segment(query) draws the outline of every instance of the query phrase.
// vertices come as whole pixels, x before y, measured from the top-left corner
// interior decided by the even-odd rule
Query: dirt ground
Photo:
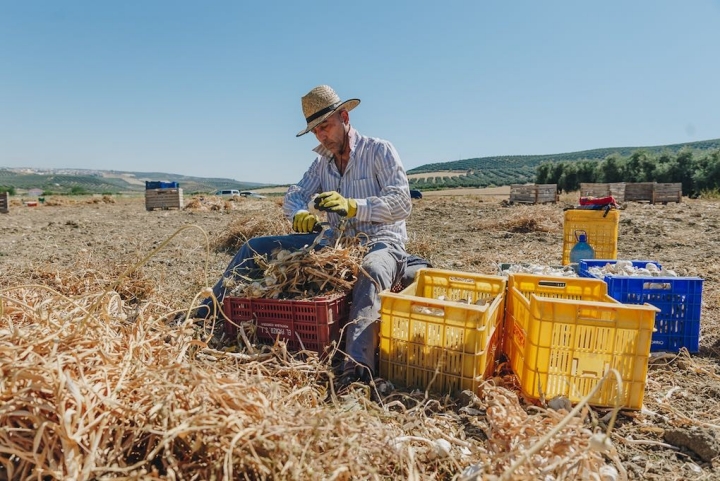
[[[29,208],[14,201],[8,214],[0,214],[0,289],[29,284],[64,286],[68,276],[89,277],[94,273],[118,277],[162,246],[132,277],[139,294],[156,293],[156,312],[185,309],[202,288],[215,282],[232,256],[232,251],[209,247],[241,216],[277,216],[280,208],[278,199],[242,199],[237,202],[175,210],[145,211],[143,198],[77,198]],[[629,479],[720,479],[720,240],[720,200],[684,199],[681,204],[653,205],[631,202],[621,211],[617,258],[654,260],[684,276],[698,276],[704,279],[700,347],[700,353],[659,356],[651,362],[643,411],[621,413],[614,434]],[[551,205],[508,205],[497,191],[478,195],[448,195],[428,195],[416,202],[408,226],[410,251],[428,258],[436,267],[495,275],[499,263],[527,262],[550,265],[562,263],[563,209],[572,205],[577,196],[563,195],[560,203]]]

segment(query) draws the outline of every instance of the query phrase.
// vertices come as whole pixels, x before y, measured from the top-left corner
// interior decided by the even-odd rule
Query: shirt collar
[[[358,134],[356,130],[352,126],[351,125],[348,134],[351,154],[355,149],[357,142],[358,138]],[[327,158],[331,160],[334,158],[332,152],[321,144],[318,145],[312,150],[319,155]]]

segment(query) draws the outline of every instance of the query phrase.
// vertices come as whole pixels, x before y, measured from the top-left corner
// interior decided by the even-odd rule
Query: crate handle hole
[[[567,287],[565,282],[552,281],[544,280],[540,280],[539,283],[540,286],[559,288],[563,288]]]
[[[467,278],[463,278],[454,276],[450,276],[449,279],[451,281],[461,282],[471,284],[475,283],[474,282],[474,280]]]
[[[439,307],[433,307],[421,304],[411,304],[411,308],[413,312],[418,314],[429,315],[437,317],[444,317],[445,313],[444,309]]]
[[[577,318],[578,322],[591,323],[615,323],[617,320],[617,311],[611,307],[607,309],[599,309],[594,314],[586,315],[582,310],[578,309],[577,314]],[[608,313],[607,318],[602,317],[599,313],[604,313]]]

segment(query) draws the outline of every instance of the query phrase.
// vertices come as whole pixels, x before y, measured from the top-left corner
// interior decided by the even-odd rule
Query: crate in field
[[[698,277],[642,276],[627,276],[615,274],[604,274],[599,277],[608,285],[608,294],[620,302],[627,304],[650,304],[659,309],[655,319],[655,331],[652,338],[651,351],[664,351],[677,352],[683,347],[692,353],[698,352],[703,284],[703,279]],[[597,277],[590,272],[591,268],[617,263],[616,260],[595,259],[580,262],[579,270],[582,277]],[[649,262],[661,267],[656,261],[631,261],[634,267],[645,267]]]
[[[502,277],[427,268],[419,271],[413,284],[398,293],[384,291],[381,295],[380,358],[380,375],[401,387],[425,389],[438,393],[453,394],[466,389],[476,391],[482,380],[493,373],[496,352],[501,341],[506,279]]]
[[[661,203],[674,202],[678,203],[682,202],[682,183],[656,183],[653,190],[652,203]]]
[[[617,202],[622,202],[625,200],[625,196],[626,182],[619,182],[617,183],[609,183],[609,195],[613,197]]]
[[[6,192],[1,192],[0,195],[0,213],[9,213],[9,204],[10,206],[9,198],[9,194],[6,190]]]
[[[585,231],[587,235],[587,241],[595,252],[595,258],[615,259],[617,255],[617,244],[620,214],[618,210],[595,210],[573,209],[565,212],[564,221],[563,248],[562,264],[567,266],[570,262],[570,252],[576,243],[575,231]]]
[[[632,409],[641,409],[646,382],[649,354],[656,309],[648,305],[625,305],[608,296],[605,283],[596,279],[574,279],[515,274],[509,277],[505,329],[512,348],[506,351],[523,393],[531,399],[550,398],[561,395],[566,396],[572,402],[577,402],[590,393],[609,369],[617,369],[623,382],[619,392],[613,377],[605,381],[590,401],[591,405],[614,407],[619,394],[621,406]]]
[[[510,196],[509,201],[512,203],[529,203],[534,204],[536,196],[536,190],[534,185],[530,184],[512,184],[510,187]]]
[[[512,184],[510,187],[510,197],[509,201],[512,203],[528,203],[532,204],[545,203],[554,203],[558,201],[557,184]]]
[[[159,188],[157,189],[146,189],[145,194],[145,198],[146,210],[151,211],[155,209],[168,209],[172,208],[181,209],[183,208],[183,192],[182,188]]]
[[[639,183],[628,183],[625,188],[625,201],[645,201],[652,202],[655,182],[641,182]]]
[[[580,183],[580,197],[606,197],[610,195],[610,184],[606,183]]]
[[[347,319],[349,312],[349,295],[336,295],[328,297],[317,297],[310,300],[285,300],[253,298],[224,297],[222,309],[231,322],[225,321],[225,334],[234,339],[238,333],[238,325],[242,322],[252,321],[257,327],[256,334],[260,341],[272,343],[277,339],[284,340],[291,351],[305,349],[323,354],[340,340],[340,327]]]
[[[624,201],[625,195],[626,183],[622,182],[617,183],[580,183],[580,197],[604,197],[611,196],[618,202]]]
[[[625,201],[646,201],[655,204],[655,203],[682,202],[682,183],[667,183],[643,182],[641,183],[627,183],[625,187]]]

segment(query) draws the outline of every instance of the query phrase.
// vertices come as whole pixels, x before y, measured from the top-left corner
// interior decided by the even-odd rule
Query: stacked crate
[[[626,185],[630,185],[625,183],[580,183],[580,197],[603,197],[612,196],[617,202],[621,202],[625,200],[625,193]]]
[[[155,209],[168,209],[172,208],[183,209],[183,193],[182,189],[177,182],[146,181],[145,200],[146,210],[151,211]]]
[[[653,191],[652,200],[652,204],[661,203],[665,204],[669,202],[673,202],[682,203],[682,183],[655,183]]]
[[[646,201],[653,203],[682,202],[682,183],[668,183],[642,182],[640,183],[580,183],[580,195],[584,197],[590,196],[595,197],[600,197],[613,196],[617,202],[640,201]]]
[[[652,202],[655,182],[643,182],[641,183],[630,183],[626,185],[625,192],[625,201],[648,201]]]
[[[531,204],[548,203],[555,203],[558,201],[557,184],[512,184],[510,187],[510,203],[527,203]]]

